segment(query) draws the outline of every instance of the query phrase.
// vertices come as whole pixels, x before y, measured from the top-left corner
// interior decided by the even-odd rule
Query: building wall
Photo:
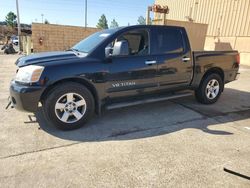
[[[250,36],[250,0],[155,0],[156,4],[165,5],[169,7],[170,11],[168,15],[167,14],[167,19],[171,19],[184,21],[188,21],[188,17],[192,19],[194,22],[199,23],[209,24],[207,36],[221,36],[225,37],[238,36]],[[156,14],[156,18],[159,18],[159,14]]]
[[[206,36],[204,48],[206,50],[238,50],[241,55],[241,63],[250,66],[250,0],[156,0],[155,3],[161,5],[168,6],[170,10],[169,14],[167,15],[167,19],[171,19],[185,21],[190,24],[197,23],[203,23],[208,24],[207,36]],[[161,18],[160,14],[155,14],[155,19]],[[192,43],[199,43],[199,40]]]
[[[241,60],[241,64],[247,65],[250,66],[250,37],[213,37],[207,36],[206,38],[204,50],[214,50],[218,51],[223,50],[237,50],[240,52]]]
[[[33,23],[32,26],[32,33],[33,51],[36,52],[57,51],[64,50],[68,49],[78,42],[95,32],[99,31],[99,29],[95,28],[88,28],[72,26],[57,25],[51,24],[45,24]],[[39,39],[42,39],[42,44],[39,43]]]

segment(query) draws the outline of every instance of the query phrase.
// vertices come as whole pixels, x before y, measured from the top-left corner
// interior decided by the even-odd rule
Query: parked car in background
[[[224,85],[238,78],[238,74],[240,61],[238,51],[203,51],[195,52],[191,50],[189,40],[185,28],[181,27],[167,26],[129,26],[97,32],[75,45],[72,49],[62,52],[53,52],[36,54],[20,58],[16,62],[18,69],[15,79],[11,82],[10,89],[10,99],[13,106],[18,109],[33,112],[37,111],[39,102],[41,104],[46,118],[57,127],[64,130],[69,130],[78,128],[82,126],[92,117],[94,112],[100,114],[103,109],[113,109],[145,103],[167,100],[192,95],[194,90],[196,99],[201,103],[206,104],[212,104],[216,102],[224,90]]]

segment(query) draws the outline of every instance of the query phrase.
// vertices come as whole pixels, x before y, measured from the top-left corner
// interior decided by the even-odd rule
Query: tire
[[[94,99],[90,91],[83,85],[77,83],[71,82],[67,82],[56,86],[50,91],[44,101],[43,110],[47,120],[52,123],[56,128],[63,130],[72,130],[77,129],[85,125],[88,120],[93,116],[94,110]]]
[[[212,104],[216,102],[219,98],[224,88],[224,84],[220,75],[214,73],[206,76],[202,81],[199,87],[195,92],[195,94],[197,101],[203,104]]]

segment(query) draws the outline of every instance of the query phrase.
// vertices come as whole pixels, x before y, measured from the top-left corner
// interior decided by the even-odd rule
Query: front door
[[[149,93],[157,89],[158,84],[156,79],[157,69],[157,64],[156,57],[150,54],[150,48],[149,39],[150,35],[148,30],[143,29],[129,31],[123,34],[116,39],[111,46],[114,46],[114,43],[121,41],[127,41],[129,48],[128,54],[120,56],[121,55],[111,55],[110,60],[107,77],[107,83],[106,92],[110,98],[119,98]]]

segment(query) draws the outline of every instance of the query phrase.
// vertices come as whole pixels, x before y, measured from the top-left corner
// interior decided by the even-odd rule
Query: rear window
[[[166,54],[179,53],[183,52],[183,41],[181,31],[178,29],[170,28],[164,29],[161,28],[157,29],[154,36],[153,49],[152,49],[154,54]]]

